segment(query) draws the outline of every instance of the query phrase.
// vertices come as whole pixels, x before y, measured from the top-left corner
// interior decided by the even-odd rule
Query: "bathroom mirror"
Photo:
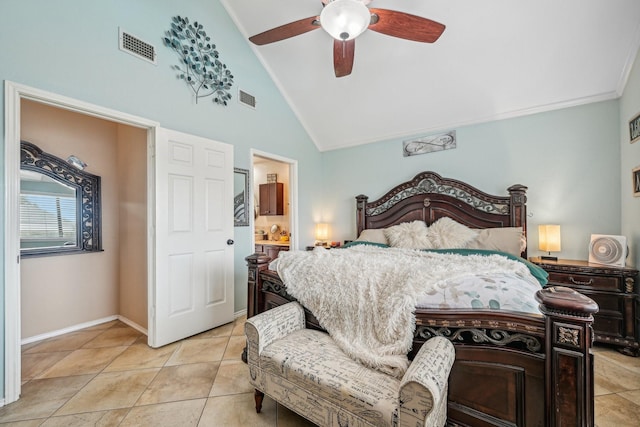
[[[44,152],[34,144],[21,140],[20,220],[20,237],[21,257],[39,256],[101,251],[101,232],[100,177],[86,172],[71,165],[62,159]]]
[[[249,170],[237,168],[234,168],[234,226],[249,226],[249,198],[248,200],[249,192]]]

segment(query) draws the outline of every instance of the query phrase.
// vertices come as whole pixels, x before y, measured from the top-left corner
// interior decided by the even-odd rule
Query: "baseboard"
[[[145,328],[125,317],[120,315],[111,316],[75,325],[65,328],[26,338],[21,340],[21,345],[28,344],[46,339],[56,337],[68,333],[105,323],[110,322],[114,320],[118,320],[147,336],[149,331]],[[243,316],[246,315],[246,309],[234,313],[234,320]]]
[[[125,317],[118,314],[117,318],[122,322],[145,335],[148,336],[148,330],[145,328]]]
[[[114,320],[118,320],[119,316],[114,315],[103,318],[75,325],[65,328],[30,337],[21,340],[21,345],[27,344],[62,335],[68,333],[73,332],[90,327],[109,322]]]

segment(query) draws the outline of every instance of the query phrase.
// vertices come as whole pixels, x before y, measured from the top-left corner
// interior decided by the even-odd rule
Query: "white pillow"
[[[466,248],[469,243],[477,237],[478,232],[448,217],[442,217],[428,227],[427,235],[434,248],[441,249]]]
[[[384,233],[384,229],[366,229],[361,232],[360,236],[355,241],[365,241],[375,243],[385,244],[388,245],[388,241]]]
[[[491,228],[479,230],[478,235],[474,240],[469,243],[468,248],[479,249],[496,250],[509,253],[516,256],[520,256],[523,248],[522,242],[523,240],[523,231],[522,227],[505,227],[501,228]]]
[[[414,249],[431,249],[433,247],[427,235],[427,227],[424,221],[416,220],[416,221],[403,223],[384,229],[384,234],[388,241],[390,246],[394,247]]]

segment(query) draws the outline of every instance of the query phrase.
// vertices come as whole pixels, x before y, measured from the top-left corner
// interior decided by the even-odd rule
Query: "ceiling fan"
[[[438,39],[445,29],[445,25],[422,17],[394,10],[371,8],[365,6],[372,0],[322,0],[323,8],[320,15],[302,19],[274,28],[253,36],[248,39],[256,45],[263,45],[275,42],[299,35],[323,27],[334,39],[333,45],[334,68],[336,77],[342,77],[351,74],[353,66],[355,46],[355,38],[368,29],[391,36],[419,42],[432,43]]]

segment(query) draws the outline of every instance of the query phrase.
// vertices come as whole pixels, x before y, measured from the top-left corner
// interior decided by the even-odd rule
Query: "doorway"
[[[21,317],[21,338],[23,344],[41,340],[52,336],[111,320],[116,312],[123,322],[146,334],[147,330],[147,247],[146,130],[26,99],[21,101],[20,139],[34,144],[45,152],[63,159],[73,155],[88,164],[83,170],[99,175],[102,179],[101,200],[96,206],[96,214],[102,224],[104,251],[94,254],[76,254],[52,257],[22,257],[20,265]]]
[[[5,289],[5,328],[4,405],[19,399],[21,384],[21,339],[22,335],[21,314],[21,271],[18,202],[20,195],[20,142],[22,135],[21,110],[24,102],[37,109],[43,107],[51,108],[55,111],[75,114],[101,120],[114,126],[121,126],[122,136],[133,130],[141,132],[145,143],[141,143],[145,166],[148,158],[147,147],[154,142],[154,131],[158,123],[37,89],[6,81],[5,86],[5,237],[4,245],[5,255],[4,285]],[[77,275],[87,280],[97,273],[96,271],[66,270],[67,275]],[[146,169],[145,190],[149,181],[153,183],[152,170]],[[43,258],[51,263],[59,262],[62,257]],[[144,227],[144,234],[147,239],[151,236]],[[91,258],[92,254],[74,256]],[[145,263],[144,269],[148,271],[151,267]],[[146,203],[152,204],[152,196]],[[148,210],[145,206],[145,218]],[[152,246],[151,241],[146,247]]]
[[[252,149],[251,153],[252,175],[252,186],[254,218],[253,226],[255,247],[257,252],[268,252],[275,258],[279,250],[296,250],[298,245],[297,212],[297,161],[280,156]],[[263,206],[266,201],[260,197],[261,187],[269,186],[282,185],[282,200],[277,202],[273,205],[282,204],[282,212],[271,212]]]
[[[196,325],[177,339],[184,338],[233,320],[233,145],[164,129],[156,122],[33,88],[5,81],[5,199],[4,280],[5,288],[4,405],[19,399],[21,384],[21,293],[20,288],[21,278],[20,235],[19,228],[21,103],[31,101],[113,123],[120,128],[120,135],[128,135],[134,130],[140,132],[146,143],[138,161],[146,165],[146,183],[138,191],[146,195],[146,205],[141,210],[146,222],[137,230],[146,242],[139,267],[146,275],[148,345],[155,347],[162,345],[169,329],[163,326],[179,317],[184,324]],[[172,257],[174,242],[169,241],[172,234],[192,230],[198,238],[188,239],[190,244],[176,257]],[[221,320],[208,317],[206,327],[194,317],[201,316],[203,308],[217,307],[228,318]],[[196,231],[203,227],[216,232],[215,247],[202,246],[210,235]],[[85,281],[91,281],[100,271],[77,272],[72,270],[65,273],[78,276]],[[136,160],[124,154],[122,162],[132,167],[136,167]],[[208,214],[191,222],[189,211]],[[171,172],[171,167],[181,165],[186,169],[177,174]],[[184,297],[184,291],[191,297],[207,291],[206,298]],[[91,257],[103,255],[101,252],[77,256]],[[103,237],[107,225],[103,220]],[[178,289],[179,282],[187,287]],[[204,202],[206,209],[198,209]],[[111,228],[118,228],[112,222]]]

